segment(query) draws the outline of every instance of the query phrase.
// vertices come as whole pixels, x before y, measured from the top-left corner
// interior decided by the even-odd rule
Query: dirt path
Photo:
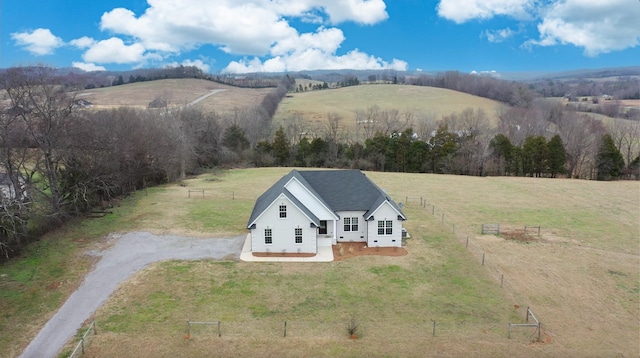
[[[213,90],[207,94],[204,95],[194,100],[187,104],[187,108],[189,106],[192,106],[213,95],[217,93],[226,91],[226,89],[215,89],[217,90]]]
[[[112,237],[118,241],[106,251],[91,253],[101,257],[94,270],[87,275],[83,283],[68,299],[42,329],[21,355],[25,358],[55,357],[62,347],[107,299],[123,281],[152,263],[165,260],[185,260],[238,258],[246,236],[222,239],[202,239],[173,236],[158,236],[144,232],[134,232]]]

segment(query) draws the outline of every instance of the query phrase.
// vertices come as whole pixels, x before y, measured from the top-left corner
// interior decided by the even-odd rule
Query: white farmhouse
[[[292,170],[257,199],[247,227],[251,232],[251,252],[256,253],[317,253],[319,246],[328,246],[343,242],[366,242],[369,247],[398,247],[402,245],[402,222],[407,219],[400,208],[390,197],[359,170],[326,170],[304,171]]]

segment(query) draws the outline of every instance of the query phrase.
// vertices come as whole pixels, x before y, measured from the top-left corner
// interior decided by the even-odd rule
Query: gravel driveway
[[[233,238],[220,238],[202,239],[172,236],[158,236],[144,232],[134,232],[121,235],[111,236],[118,242],[105,252],[91,252],[101,257],[94,270],[87,275],[83,283],[44,326],[35,338],[26,348],[21,357],[30,358],[55,357],[67,341],[74,336],[83,323],[100,307],[122,282],[151,263],[166,260],[186,260],[238,258],[246,235]]]

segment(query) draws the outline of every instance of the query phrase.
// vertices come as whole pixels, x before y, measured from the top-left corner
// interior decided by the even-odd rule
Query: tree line
[[[255,147],[253,164],[257,166],[285,166],[353,168],[379,171],[494,176],[567,177],[603,180],[640,179],[638,124],[634,123],[613,128],[612,134],[607,131],[601,123],[583,115],[569,113],[559,122],[555,135],[544,128],[529,127],[513,122],[508,110],[500,120],[500,129],[492,130],[485,113],[481,110],[467,109],[457,114],[453,114],[440,120],[419,116],[412,121],[401,121],[396,123],[401,130],[382,130],[383,125],[362,141],[354,140],[353,134],[336,125],[331,126],[332,119],[328,118],[328,124],[319,130],[304,133],[299,139],[292,138],[290,133],[299,132],[288,130],[287,123],[277,129],[272,140],[261,140]],[[242,139],[242,129],[237,130],[235,136]],[[414,131],[412,124],[416,124],[421,131]],[[626,160],[620,147],[626,152]]]
[[[111,204],[113,200],[139,189],[180,179],[208,168],[224,165],[235,165],[245,160],[238,148],[254,147],[258,141],[271,135],[271,119],[280,101],[296,82],[285,76],[274,90],[265,96],[261,103],[237,110],[229,115],[205,114],[193,107],[152,109],[142,110],[127,108],[94,111],[83,109],[74,93],[66,91],[65,78],[56,74],[55,69],[44,66],[10,68],[0,73],[0,86],[3,106],[0,110],[0,171],[3,189],[0,193],[0,255],[6,257],[16,253],[30,239],[74,217]],[[234,130],[241,127],[245,142],[238,146],[230,141]]]

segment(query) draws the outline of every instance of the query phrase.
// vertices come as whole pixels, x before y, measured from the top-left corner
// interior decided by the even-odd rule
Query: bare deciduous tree
[[[379,131],[385,134],[400,133],[403,129],[400,111],[396,109],[385,109],[380,112],[379,121]]]
[[[44,180],[37,187],[49,200],[52,216],[62,215],[63,196],[60,191],[59,174],[62,153],[72,145],[68,132],[73,120],[75,97],[71,94],[65,93],[52,68],[44,66],[33,67],[20,67],[8,69],[0,78],[0,85],[5,89],[10,102],[12,115],[22,121],[30,142],[38,150],[39,156],[33,164]]]
[[[436,131],[438,127],[437,118],[436,114],[432,112],[425,113],[420,113],[416,116],[415,121],[415,126],[414,131],[418,136],[419,139],[423,141],[428,141],[431,136]]]
[[[294,115],[283,119],[283,127],[287,136],[291,142],[292,145],[297,145],[300,140],[306,135],[307,135],[306,124],[305,120],[299,115]]]
[[[325,124],[324,136],[327,140],[329,152],[329,158],[334,164],[336,159],[337,161],[339,138],[339,134],[341,127],[342,116],[334,112],[332,112],[327,114],[327,120]]]
[[[558,130],[565,147],[567,158],[567,173],[570,177],[579,178],[589,178],[594,164],[595,157],[601,136],[605,133],[604,127],[600,121],[595,120],[584,114],[569,111],[564,113],[561,119],[558,123]]]
[[[372,138],[379,129],[380,115],[380,110],[378,106],[374,105],[364,110],[356,110],[356,139],[359,141],[363,141],[367,139]]]
[[[501,108],[498,113],[500,121],[498,126],[499,132],[505,134],[512,142],[515,146],[522,146],[527,137],[543,136],[547,133],[548,122],[542,117],[540,112],[533,108],[512,107],[512,108]]]
[[[608,128],[612,138],[617,148],[623,155],[626,166],[639,154],[635,154],[640,150],[640,122],[621,119],[612,119]]]

